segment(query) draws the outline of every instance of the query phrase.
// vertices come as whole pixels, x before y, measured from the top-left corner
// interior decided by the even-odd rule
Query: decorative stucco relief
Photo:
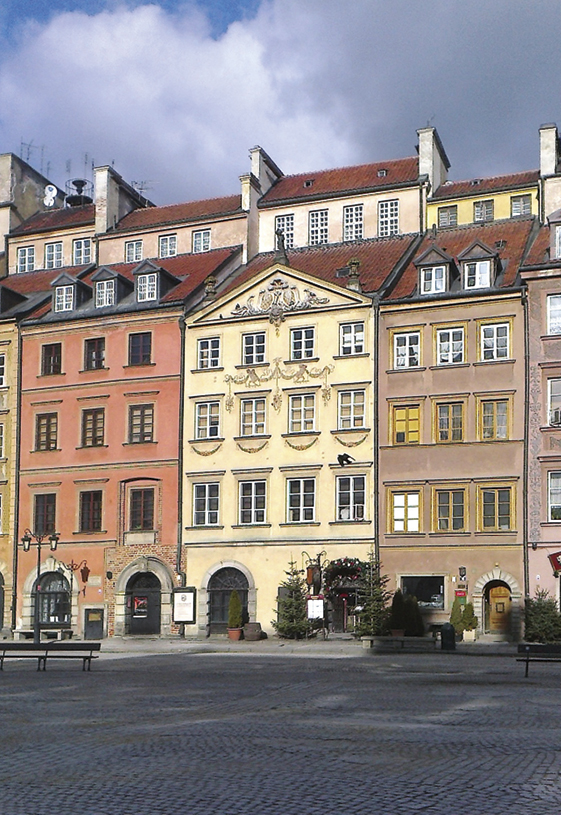
[[[328,382],[328,377],[334,370],[334,365],[328,365],[321,368],[316,367],[310,368],[304,363],[299,363],[297,368],[293,370],[281,367],[282,359],[279,357],[274,359],[271,367],[259,373],[253,368],[247,368],[244,373],[233,375],[227,374],[224,379],[228,387],[228,394],[225,401],[226,410],[231,412],[234,406],[234,397],[232,389],[232,385],[241,385],[249,389],[262,387],[268,383],[274,383],[272,403],[275,410],[279,411],[282,404],[282,392],[280,386],[281,380],[290,381],[295,384],[307,384],[313,379],[323,379],[323,385],[321,391],[323,401],[326,405],[331,397],[331,387]]]
[[[308,289],[304,289],[302,297],[296,286],[289,283],[281,277],[275,277],[266,288],[259,291],[258,295],[251,295],[244,305],[237,303],[231,314],[235,317],[269,316],[269,322],[275,326],[278,334],[280,325],[285,319],[285,313],[301,311],[329,303],[329,297],[320,297],[314,292]]]

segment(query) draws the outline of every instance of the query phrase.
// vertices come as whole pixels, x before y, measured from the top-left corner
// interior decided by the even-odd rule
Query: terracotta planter
[[[242,635],[243,629],[241,628],[236,628],[232,629],[228,628],[227,631],[229,640],[240,640]]]

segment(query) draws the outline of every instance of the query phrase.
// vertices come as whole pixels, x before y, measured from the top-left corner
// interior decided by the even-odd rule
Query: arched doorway
[[[227,629],[228,617],[228,608],[231,592],[236,590],[241,598],[244,622],[248,620],[248,597],[249,585],[247,577],[239,569],[232,567],[225,567],[214,573],[208,582],[209,634],[225,633]]]
[[[485,633],[498,634],[505,636],[509,634],[511,629],[511,608],[512,602],[511,591],[509,587],[504,581],[498,580],[490,581],[485,587],[484,594],[484,609]]]
[[[38,601],[39,623],[41,627],[52,628],[69,626],[71,622],[71,599],[69,582],[61,572],[48,572],[41,574],[40,579],[35,581],[32,592],[32,619],[34,619],[35,605]]]
[[[157,576],[151,572],[143,572],[133,575],[127,583],[126,594],[125,633],[133,635],[149,634],[160,635],[161,617],[161,583]]]

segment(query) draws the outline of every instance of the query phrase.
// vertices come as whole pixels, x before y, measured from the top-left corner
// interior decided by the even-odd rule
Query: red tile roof
[[[116,227],[116,231],[127,230],[179,223],[185,221],[200,220],[242,212],[240,195],[233,195],[223,197],[164,206],[137,209],[123,217]]]
[[[3,278],[0,282],[2,286],[24,295],[29,295],[44,292],[51,291],[50,283],[55,279],[63,272],[65,272],[73,276],[84,270],[87,266],[78,266],[68,267],[16,274]]]
[[[441,185],[433,194],[433,199],[445,199],[475,196],[504,190],[517,189],[536,185],[539,179],[539,170],[534,170],[514,174],[459,181],[448,181]]]
[[[320,171],[281,177],[259,201],[259,207],[276,206],[296,200],[312,200],[326,196],[372,190],[382,190],[416,182],[419,174],[417,156],[396,160]],[[378,176],[382,170],[386,170],[386,175]]]
[[[524,263],[523,267],[543,264],[549,262],[550,236],[549,226],[542,226],[539,231],[537,236],[530,249]]]
[[[29,218],[11,232],[12,235],[34,234],[34,233],[50,231],[72,227],[87,226],[94,225],[95,219],[95,209],[93,204],[89,204],[84,206],[74,207],[69,207],[47,210],[38,212]]]

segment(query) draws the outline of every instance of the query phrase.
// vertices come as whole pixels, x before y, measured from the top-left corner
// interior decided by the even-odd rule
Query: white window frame
[[[393,200],[381,201],[378,204],[378,237],[386,237],[399,234],[399,199],[391,199]]]
[[[211,250],[211,229],[205,229],[203,230],[197,230],[192,233],[192,253],[203,253]]]
[[[287,523],[311,523],[315,522],[316,509],[316,482],[315,478],[291,478],[287,479],[286,492],[286,497]]]
[[[242,364],[248,366],[256,365],[265,363],[266,343],[266,332],[255,332],[242,335]]]
[[[220,438],[220,401],[214,401],[197,402],[195,406],[195,440],[207,440]]]
[[[547,296],[547,335],[556,335],[561,334],[561,294],[552,294]]]
[[[470,289],[489,288],[491,285],[491,260],[481,260],[479,261],[466,261],[464,264],[464,289]]]
[[[241,525],[256,525],[266,523],[267,511],[267,482],[264,480],[254,480],[250,481],[240,481],[238,495],[238,523]]]
[[[63,265],[63,243],[60,242],[45,243],[45,269],[61,268]]]
[[[363,239],[363,213],[364,209],[363,204],[356,204],[343,207],[343,242],[359,240]]]
[[[521,194],[523,195],[511,196],[510,200],[511,204],[511,217],[520,217],[531,214],[532,204],[530,194]]]
[[[172,257],[177,255],[177,234],[172,234],[159,236],[159,257],[162,258]]]
[[[198,482],[193,484],[193,527],[216,526],[219,524],[220,500],[220,486],[219,482]]]
[[[248,399],[242,399],[240,406],[240,435],[245,437],[250,436],[265,435],[266,401],[264,397],[257,397]]]
[[[480,326],[480,361],[493,361],[510,358],[510,323],[500,323],[484,324]],[[503,341],[504,337],[504,329],[506,329],[506,347]],[[503,335],[499,337],[499,332]]]
[[[339,356],[350,356],[365,353],[365,339],[364,322],[356,322],[352,323],[344,323],[340,325],[339,348]]]
[[[561,258],[561,225],[556,225],[555,230],[555,258]]]
[[[393,339],[393,369],[400,370],[420,367],[420,354],[421,350],[420,341],[420,331],[412,331],[410,332],[395,332]],[[411,353],[416,345],[416,357]],[[405,339],[405,342],[400,342]]]
[[[7,387],[6,376],[6,354],[0,354],[0,387]]]
[[[336,517],[338,521],[350,522],[365,521],[366,505],[366,479],[365,475],[351,475],[349,476],[338,476],[336,480]],[[362,503],[357,499],[362,493]],[[348,482],[348,488],[342,489],[347,486],[345,482]],[[341,500],[345,495],[345,501]]]
[[[437,266],[421,268],[421,295],[444,292],[446,289],[446,265],[439,265]]]
[[[448,206],[439,207],[437,211],[438,223],[438,228],[456,227],[458,222],[458,210],[457,205],[446,205]]]
[[[137,301],[140,302],[154,301],[158,299],[158,273],[149,273],[145,274],[137,274]]]
[[[58,286],[55,287],[55,296],[54,311],[57,312],[71,311],[74,307],[74,294],[75,286],[71,284],[70,285]]]
[[[421,510],[421,492],[417,490],[416,491],[391,492],[391,531],[400,534],[416,533],[420,532]]]
[[[309,212],[309,245],[321,245],[329,243],[329,209],[322,209],[320,210],[314,210]]]
[[[486,199],[474,202],[474,222],[489,222],[494,220],[494,199]]]
[[[5,458],[5,427],[4,423],[0,423],[0,459]]]
[[[561,426],[561,378],[550,378],[548,381],[548,416],[547,423],[551,426]],[[558,391],[558,393],[554,393],[554,391]]]
[[[35,267],[35,246],[26,246],[24,247],[18,247],[17,252],[17,272],[20,273],[34,271]]]
[[[135,262],[139,261],[143,259],[143,240],[134,240],[130,241],[125,241],[125,262],[128,263]]]
[[[561,522],[561,472],[557,471],[550,471],[548,474],[548,522],[556,523]],[[555,514],[559,517],[554,517]]]
[[[278,250],[278,240],[277,233],[280,229],[283,233],[285,249],[290,249],[294,247],[294,214],[290,213],[291,214],[277,215],[275,218],[275,246]]]
[[[85,265],[90,263],[92,258],[91,245],[91,238],[84,238],[82,239],[75,239],[73,242],[73,265]]]
[[[304,433],[315,432],[316,411],[315,408],[315,393],[306,393],[304,394],[292,394],[289,398],[289,433]]]
[[[365,426],[366,402],[366,393],[365,389],[355,390],[347,390],[339,391],[338,396],[338,430],[355,429],[363,429]]]
[[[216,369],[220,367],[221,355],[221,343],[219,337],[200,338],[197,343],[197,366],[199,370]]]
[[[115,305],[116,299],[116,281],[113,279],[107,280],[96,281],[95,286],[95,304],[96,308],[100,308]]]
[[[446,365],[461,364],[465,362],[465,334],[464,327],[454,327],[437,329],[437,346],[436,351],[437,355],[436,362],[437,366]]]
[[[315,327],[308,326],[303,328],[291,329],[290,336],[290,357],[291,361],[298,361],[306,359],[315,359]]]

